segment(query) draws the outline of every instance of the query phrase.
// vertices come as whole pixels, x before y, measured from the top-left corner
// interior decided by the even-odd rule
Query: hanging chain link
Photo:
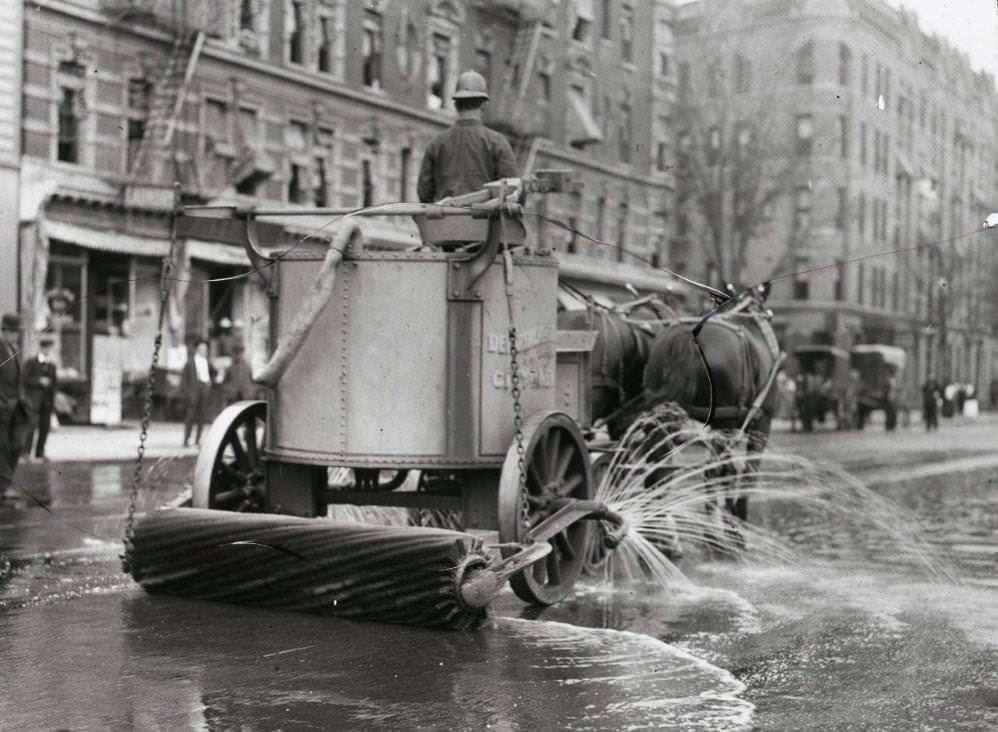
[[[138,494],[142,481],[142,471],[149,426],[151,422],[155,376],[163,341],[163,329],[169,294],[168,282],[172,273],[177,244],[176,227],[176,218],[181,202],[179,184],[174,190],[174,212],[171,219],[169,252],[162,262],[160,281],[160,297],[157,327],[150,367],[145,384],[142,413],[136,459],[131,482],[124,536],[125,553],[121,557],[124,572],[129,573],[130,569],[126,555],[134,537],[134,521],[138,498]]]
[[[521,381],[518,360],[517,331],[515,326],[511,325],[508,332],[510,357],[511,381],[511,393],[513,404],[513,418],[521,500],[521,510],[525,521],[529,512],[527,503],[525,454],[521,397]]]

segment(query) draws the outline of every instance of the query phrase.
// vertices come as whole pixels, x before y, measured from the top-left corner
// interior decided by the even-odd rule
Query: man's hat
[[[458,78],[452,99],[481,99],[488,100],[487,83],[484,77],[478,72],[472,70],[461,73]]]
[[[5,313],[0,320],[0,329],[11,331],[21,331],[21,319],[19,315],[11,313]]]

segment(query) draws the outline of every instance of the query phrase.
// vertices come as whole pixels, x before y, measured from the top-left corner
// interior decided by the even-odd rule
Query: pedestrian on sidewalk
[[[222,382],[222,392],[226,405],[242,400],[252,399],[256,391],[256,387],[252,380],[251,367],[244,357],[244,347],[242,343],[236,342],[231,345],[231,362],[225,373]]]
[[[195,444],[199,446],[211,391],[211,387],[215,380],[215,370],[208,360],[208,339],[200,338],[195,343],[193,348],[189,348],[189,356],[182,372],[181,388],[185,401],[184,447],[188,446],[192,430],[196,423]]]
[[[19,355],[19,341],[21,326],[20,316],[8,313],[0,316],[0,497],[12,497],[12,485],[15,471],[24,443],[29,416],[22,392],[22,376]]]
[[[24,451],[26,455],[30,455],[34,444],[34,460],[45,460],[45,446],[50,429],[53,412],[57,380],[56,366],[52,357],[52,349],[54,342],[51,336],[43,335],[39,341],[39,352],[24,364],[23,374],[25,394],[29,405],[30,421]]]
[[[935,378],[930,374],[922,386],[922,398],[923,420],[927,432],[938,428],[939,424],[938,421],[939,403],[941,396],[941,390],[939,385]]]

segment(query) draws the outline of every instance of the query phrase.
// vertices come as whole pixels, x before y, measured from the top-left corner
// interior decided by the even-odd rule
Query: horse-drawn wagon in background
[[[798,367],[795,398],[797,410],[804,431],[813,431],[815,423],[823,424],[829,415],[834,417],[836,429],[848,429],[853,425],[855,409],[855,386],[851,379],[850,355],[847,350],[833,346],[820,344],[799,346],[793,351]]]
[[[881,344],[861,344],[853,347],[850,352],[851,365],[859,374],[861,384],[858,391],[857,424],[859,428],[863,428],[873,411],[883,410],[885,417],[885,428],[891,430],[896,427],[899,404],[900,387],[906,360],[906,352],[900,347]]]

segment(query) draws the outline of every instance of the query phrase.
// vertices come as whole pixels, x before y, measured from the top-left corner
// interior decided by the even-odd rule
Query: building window
[[[371,10],[366,10],[363,28],[362,48],[363,64],[363,73],[362,80],[365,87],[376,89],[380,89],[382,85],[382,18],[381,14]]]
[[[794,291],[793,298],[797,300],[809,300],[809,281],[806,275],[804,275],[796,278],[794,282]]]
[[[588,45],[591,39],[593,26],[593,21],[592,12],[593,6],[591,0],[588,2],[575,2],[575,22],[572,28],[571,36],[574,41]]]
[[[845,298],[845,287],[846,265],[845,260],[836,260],[835,264],[836,272],[836,278],[834,284],[834,299],[837,301],[843,301]]]
[[[681,98],[685,98],[689,96],[691,84],[690,64],[687,62],[680,62],[678,69],[678,80],[679,94]]]
[[[400,151],[399,184],[400,201],[410,201],[409,188],[409,184],[412,153],[412,149],[408,147],[403,147]]]
[[[601,242],[606,240],[606,217],[607,199],[605,194],[599,197],[597,201],[596,223],[597,237]]]
[[[537,97],[539,101],[546,104],[550,102],[551,98],[551,74],[549,70],[545,69],[539,69],[537,74],[538,84],[538,93]]]
[[[448,75],[448,66],[451,48],[451,39],[443,34],[435,33],[432,39],[432,47],[427,74],[429,86],[427,100],[427,106],[431,109],[443,109],[446,105],[446,93],[445,89]]]
[[[671,70],[670,57],[668,53],[661,50],[658,54],[658,74],[661,76],[668,76]]]
[[[126,103],[128,116],[126,134],[127,138],[126,147],[126,169],[130,171],[138,155],[145,134],[146,122],[149,111],[152,88],[152,83],[144,78],[138,77],[129,79],[127,83],[127,96]]]
[[[206,146],[206,152],[211,152],[219,145],[223,145],[229,143],[229,116],[228,105],[223,101],[212,99],[205,99],[204,130]]]
[[[126,167],[130,172],[138,157],[145,134],[145,119],[130,117],[127,122]]]
[[[717,97],[721,95],[723,84],[723,75],[719,63],[715,62],[711,63],[707,70],[707,95],[710,97]]]
[[[629,206],[627,202],[623,201],[618,205],[617,228],[617,261],[620,262],[624,261],[624,257],[627,250],[628,218],[629,218]]]
[[[801,186],[796,189],[795,196],[795,212],[794,227],[795,233],[799,235],[805,233],[810,229],[811,221],[812,197],[812,192],[810,188],[806,186]]]
[[[487,81],[491,80],[493,54],[491,50],[483,47],[478,47],[475,52],[474,70],[478,71]]]
[[[374,203],[374,191],[373,168],[371,160],[365,158],[362,162],[362,207],[371,207]]]
[[[810,155],[813,147],[813,135],[814,131],[812,115],[807,114],[796,116],[796,153],[799,155]]]
[[[861,92],[864,96],[868,93],[869,81],[869,59],[868,55],[864,53],[861,58]]]
[[[835,223],[837,230],[844,230],[847,218],[847,195],[845,187],[841,186],[837,188],[837,203]]]
[[[288,59],[290,63],[301,64],[305,54],[304,45],[306,33],[302,4],[301,0],[288,0],[286,5],[287,35]]]
[[[851,71],[852,55],[848,46],[843,43],[839,43],[839,70],[838,74],[839,80],[839,84],[844,87],[848,87],[851,80]]]
[[[796,58],[796,72],[798,84],[813,84],[815,73],[814,64],[814,49],[813,42],[808,41],[797,51]]]
[[[736,89],[736,93],[745,93],[749,92],[751,85],[751,63],[743,56],[739,54],[735,56],[735,67]]]
[[[329,195],[330,173],[333,158],[332,154],[333,148],[334,133],[333,129],[325,126],[319,126],[316,130],[315,141],[315,156],[313,184],[313,196],[314,204],[318,207],[324,207],[330,205],[331,200]]]
[[[864,193],[860,193],[858,198],[857,207],[857,221],[858,233],[861,241],[864,240],[866,225],[866,198]]]
[[[860,262],[858,266],[857,271],[857,303],[861,305],[865,303],[865,268],[864,263]]]
[[[848,147],[848,118],[845,116],[839,116],[837,122],[837,135],[840,158],[847,159],[849,154]]]
[[[313,186],[312,194],[314,205],[321,208],[329,205],[328,194],[328,180],[327,163],[325,158],[321,156],[316,156],[314,163]]]
[[[334,37],[334,27],[333,18],[326,16],[319,17],[319,41],[317,57],[317,65],[318,71],[326,73],[331,73],[333,69]]]
[[[748,153],[752,138],[752,131],[748,124],[739,122],[735,124],[736,136],[736,151],[739,158],[743,157]]]
[[[58,125],[57,160],[72,163],[80,163],[81,135],[80,115],[82,90],[62,86],[60,90],[61,94],[58,110]]]
[[[306,203],[310,186],[307,185],[307,143],[308,129],[305,123],[298,121],[291,121],[285,129],[285,143],[290,156],[289,166],[289,176],[287,188],[287,200],[291,203],[301,204]]]
[[[608,40],[612,38],[612,31],[613,23],[612,8],[613,0],[602,0],[601,7],[601,19],[602,23],[601,34],[602,38]]]
[[[634,24],[633,9],[628,5],[621,6],[620,29],[621,57],[626,62],[633,62],[634,58]]]
[[[660,172],[664,172],[668,170],[668,143],[665,141],[658,141],[656,148],[656,170]]]
[[[707,162],[709,166],[717,165],[719,161],[722,141],[722,137],[720,129],[717,125],[710,128],[708,136]]]
[[[619,147],[619,154],[622,162],[630,162],[632,155],[632,112],[630,104],[624,102],[620,108],[620,116],[618,133]]]
[[[865,166],[867,163],[867,126],[865,122],[861,122],[860,125],[860,163]]]

